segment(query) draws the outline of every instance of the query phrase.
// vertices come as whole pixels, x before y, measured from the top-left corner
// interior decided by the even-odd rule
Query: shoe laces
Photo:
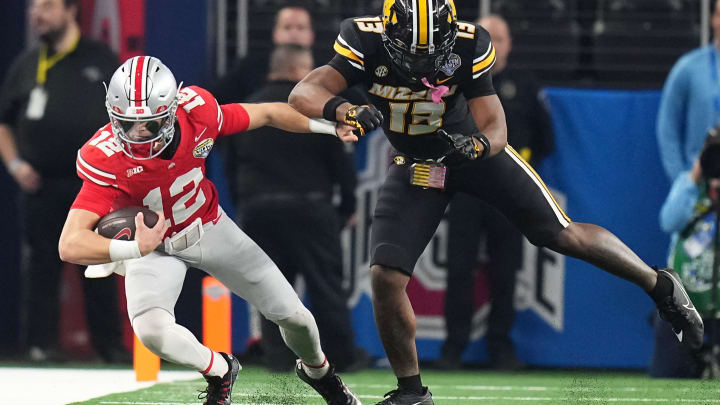
[[[219,377],[210,377],[205,379],[208,381],[208,385],[205,390],[199,392],[198,399],[205,399],[204,404],[209,405],[219,404],[220,405],[224,405],[229,396],[230,390],[230,380]]]

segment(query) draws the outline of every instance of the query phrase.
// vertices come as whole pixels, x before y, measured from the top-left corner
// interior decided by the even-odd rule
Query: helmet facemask
[[[112,131],[125,154],[136,160],[147,160],[158,156],[171,144],[175,130],[174,126],[176,119],[177,100],[175,100],[169,109],[164,113],[148,117],[143,115],[137,116],[116,113],[107,105],[111,121]]]
[[[440,0],[432,1],[433,9],[427,20],[429,33],[422,35],[412,30],[418,30],[416,18],[412,10],[411,1],[407,0],[386,1],[383,13],[383,23],[384,29],[382,35],[384,46],[397,72],[407,80],[413,83],[420,83],[423,78],[433,80],[448,59],[454,46],[457,33],[456,15],[453,2],[446,0]]]
[[[119,67],[106,87],[106,107],[111,123],[111,129],[124,154],[135,160],[147,160],[159,156],[171,143],[174,137],[179,88],[171,71],[156,58],[145,56],[130,58]]]

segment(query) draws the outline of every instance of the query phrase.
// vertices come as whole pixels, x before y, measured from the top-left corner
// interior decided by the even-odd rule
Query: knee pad
[[[165,329],[169,326],[175,323],[174,317],[165,310],[160,308],[153,308],[133,318],[132,325],[134,331],[140,341],[151,351],[157,354],[162,346],[163,336]]]
[[[310,329],[316,324],[313,316],[307,308],[302,304],[295,313],[289,317],[277,320],[273,320],[278,326],[284,329],[294,330],[303,329]]]

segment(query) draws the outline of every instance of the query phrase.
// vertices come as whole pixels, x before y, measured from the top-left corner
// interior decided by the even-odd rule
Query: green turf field
[[[653,380],[640,373],[618,373],[554,371],[536,371],[521,373],[498,373],[482,371],[452,372],[423,371],[423,383],[429,384],[436,404],[491,404],[495,405],[526,404],[720,404],[720,381]],[[325,404],[322,400],[293,374],[269,374],[260,368],[246,368],[240,374],[233,392],[233,404]],[[204,381],[200,379],[194,381],[156,385],[149,388],[129,393],[115,394],[76,404],[89,405],[153,405],[200,404],[196,394],[205,387]],[[374,370],[342,376],[365,404],[374,404],[380,400],[383,394],[393,388],[394,380],[390,371]]]

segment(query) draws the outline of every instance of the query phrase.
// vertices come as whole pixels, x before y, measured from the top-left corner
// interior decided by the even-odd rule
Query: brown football
[[[134,240],[135,226],[135,217],[137,213],[142,212],[144,216],[144,222],[147,227],[152,227],[158,222],[158,215],[149,209],[144,207],[135,206],[131,206],[113,211],[100,219],[97,225],[97,231],[99,235],[112,239],[125,240]]]

